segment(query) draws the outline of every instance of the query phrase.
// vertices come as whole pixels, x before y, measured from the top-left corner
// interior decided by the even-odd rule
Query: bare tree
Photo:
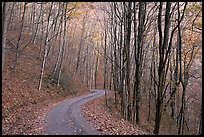
[[[51,4],[48,16],[48,20],[47,26],[46,30],[45,39],[43,43],[44,45],[43,44],[44,48],[44,51],[43,49],[44,53],[41,69],[41,72],[40,77],[38,90],[40,91],[42,85],[42,81],[45,68],[46,61],[48,53],[48,45],[47,41],[49,29],[49,25],[50,21],[49,20],[50,20],[51,12],[53,5],[53,3],[51,3]]]
[[[140,117],[141,97],[141,88],[140,86],[142,74],[142,69],[143,51],[143,46],[144,28],[145,19],[146,9],[146,2],[139,2],[139,12],[138,17],[139,21],[138,28],[137,43],[135,38],[135,64],[136,62],[135,77],[134,92],[135,97],[136,95],[135,102],[136,111],[134,115],[136,115],[135,120],[136,120],[136,124],[140,124]],[[135,24],[136,22],[136,16],[135,18]]]
[[[163,2],[160,2],[159,9],[158,17],[158,21],[159,39],[159,60],[158,73],[158,77],[159,79],[157,85],[158,86],[157,89],[156,106],[155,123],[154,130],[154,134],[159,134],[160,125],[161,121],[163,105],[163,102],[165,90],[165,73],[168,63],[167,65],[164,59],[166,55],[167,57],[168,52],[164,52],[168,49],[167,48],[169,33],[169,29],[170,13],[171,3],[169,2],[167,2],[166,6],[165,23],[164,32],[164,36],[162,36],[161,21],[161,16],[162,12]]]
[[[23,11],[23,15],[21,20],[20,33],[18,36],[17,41],[16,47],[16,51],[14,63],[13,71],[15,72],[16,71],[16,67],[19,56],[20,48],[19,44],[20,46],[20,41],[22,36],[24,21],[26,20],[24,20],[26,12],[26,8],[27,2],[25,2],[24,5]]]

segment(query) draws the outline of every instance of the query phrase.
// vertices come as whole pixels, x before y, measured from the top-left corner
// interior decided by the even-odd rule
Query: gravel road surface
[[[87,121],[86,120],[83,116],[80,108],[81,106],[91,100],[95,99],[104,95],[106,91],[102,90],[94,90],[96,91],[91,91],[90,94],[65,100],[61,103],[52,109],[48,114],[46,118],[47,128],[47,134],[50,135],[101,135],[103,134],[99,131]]]

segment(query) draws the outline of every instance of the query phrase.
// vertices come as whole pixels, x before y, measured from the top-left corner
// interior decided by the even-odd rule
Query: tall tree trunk
[[[183,90],[182,97],[181,101],[182,101],[179,115],[179,120],[178,135],[182,134],[181,135],[185,134],[184,133],[184,128],[185,124],[184,126],[185,118],[185,114],[184,109],[185,111],[185,107],[186,99],[185,101],[186,89],[186,85],[181,84],[183,85]]]
[[[140,124],[140,114],[141,98],[141,86],[142,68],[143,52],[143,40],[144,26],[146,10],[146,3],[144,2],[139,2],[139,12],[138,16],[139,20],[138,31],[138,39],[137,48],[135,45],[135,51],[137,51],[135,56],[136,68],[136,72],[135,70],[136,76],[136,81],[135,79],[136,84],[135,88],[136,96],[136,124]]]
[[[46,62],[47,57],[48,53],[48,46],[47,41],[49,29],[49,25],[50,21],[51,12],[53,5],[53,3],[51,3],[51,5],[48,17],[48,24],[46,29],[46,33],[44,43],[44,54],[42,63],[41,67],[41,71],[39,83],[38,90],[40,91],[42,85],[42,81],[44,73]]]
[[[17,39],[16,50],[16,52],[14,62],[14,67],[13,70],[15,74],[16,71],[17,61],[18,61],[20,49],[19,45],[22,35],[24,22],[25,14],[27,2],[25,2],[24,5],[23,11],[23,15],[21,20],[20,33]]]
[[[179,116],[179,120],[178,135],[182,134],[183,136],[184,130],[184,125],[185,119],[184,114],[185,106],[186,100],[185,102],[186,89],[188,81],[188,68],[185,67],[185,60],[184,62],[184,66],[183,68],[182,61],[182,43],[181,32],[179,19],[178,21],[178,39],[179,55],[180,70],[180,74],[179,79],[182,85],[183,90],[181,102],[181,106]],[[178,4],[178,20],[180,17],[179,5],[179,1]]]
[[[3,32],[2,37],[2,73],[3,75],[3,71],[4,59],[5,53],[6,43],[6,39],[7,27],[8,23],[7,18],[8,14],[7,16],[7,11],[8,3],[6,2],[1,3],[3,4],[2,7],[3,5],[2,12],[2,24],[3,22],[2,27],[3,29],[2,34]]]
[[[68,33],[66,32],[67,28],[66,30],[67,26],[66,13],[67,3],[64,3],[63,6],[64,11],[65,9],[64,13],[63,17],[64,15],[64,25],[63,40],[62,47],[61,60],[59,68],[60,66],[59,70],[60,68],[58,75],[58,81],[57,85],[59,86],[61,76],[63,65],[62,67],[64,58],[65,51],[65,47],[67,39],[66,35],[67,36],[66,34]]]
[[[99,57],[100,56],[96,55],[96,59],[95,68],[95,74],[94,72],[95,78],[95,82],[94,80],[95,85],[95,89],[97,89],[97,81],[98,67],[99,61]]]
[[[105,39],[104,44],[105,42],[104,55],[105,55],[104,58],[104,82],[105,96],[105,100],[106,108],[108,106],[107,101],[107,30],[106,32],[107,27],[106,29],[107,26],[105,24],[105,30],[104,37],[105,37],[104,41]]]
[[[200,120],[198,130],[198,135],[202,135],[202,109],[201,110],[200,115]],[[201,108],[202,108],[202,99],[201,100]]]
[[[170,13],[171,3],[169,2],[167,2],[166,7],[165,21],[164,32],[164,37],[162,37],[161,20],[162,11],[162,7],[163,3],[161,1],[160,4],[158,16],[158,20],[159,38],[159,58],[158,75],[159,79],[157,89],[158,87],[157,91],[156,104],[155,121],[154,130],[154,134],[159,134],[161,120],[163,108],[163,101],[165,86],[165,77],[166,63],[164,62],[164,58],[167,57],[168,52],[165,52],[167,48],[169,36],[169,29],[170,17]],[[163,40],[163,44],[162,42]]]
[[[36,43],[36,38],[38,30],[39,24],[37,23],[36,26],[35,33],[33,33],[32,39],[32,43]],[[41,17],[43,13],[42,8],[42,3],[41,6],[40,15],[38,17],[37,21],[38,23],[40,21],[40,17]],[[36,20],[33,20],[33,26],[35,21]],[[34,19],[35,19],[35,18],[34,17]]]
[[[62,26],[63,22],[63,10],[62,13],[60,20],[59,27],[58,26],[60,33],[58,38],[59,40],[59,46],[57,58],[55,65],[54,64],[53,75],[57,74],[56,73],[58,68],[59,68],[60,58],[62,51],[61,40],[63,39],[61,38],[62,36],[63,31],[62,33],[63,29],[63,24]]]
[[[178,80],[178,64],[179,62],[178,57],[179,53],[178,49],[179,51],[178,47],[180,46],[177,46],[176,49],[176,54],[175,67],[173,79],[173,86],[171,95],[172,97],[170,104],[171,110],[171,116],[174,120],[175,116],[175,108],[176,110],[175,106],[176,106],[175,102],[176,96],[175,97],[177,89],[179,83]]]
[[[136,2],[134,2],[134,7],[133,5],[134,11],[134,19],[133,17],[134,21],[134,44],[135,50],[134,48],[135,51],[135,55],[134,53],[135,57],[135,62],[137,58],[137,51],[136,47],[137,43],[137,28],[136,13],[137,15],[136,10]],[[132,121],[134,125],[136,121],[136,84],[137,84],[135,79],[134,85],[133,95],[132,102],[132,114],[133,112],[132,117]],[[136,79],[136,69],[135,71],[135,77]]]
[[[132,21],[131,19],[132,13],[131,15],[132,6],[132,2],[128,2],[128,7],[127,11],[128,9],[127,18],[127,31],[126,44],[125,48],[126,48],[125,52],[126,50],[126,76],[127,92],[126,90],[127,94],[127,109],[126,107],[127,111],[127,119],[130,120],[131,112],[131,95],[130,91],[131,93],[130,88],[131,90],[130,85],[130,46],[131,30],[131,25]]]
[[[10,15],[8,20],[8,30],[12,30],[13,29],[14,7],[17,4],[14,2],[12,3],[11,11],[10,11]],[[4,9],[2,8],[2,10]],[[4,14],[1,14],[4,15]],[[3,13],[3,12],[2,12]],[[3,17],[3,16],[2,16]],[[3,20],[2,21],[3,21]]]

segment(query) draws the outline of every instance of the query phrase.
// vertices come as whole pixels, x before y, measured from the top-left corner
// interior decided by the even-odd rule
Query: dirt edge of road
[[[111,110],[105,106],[105,96],[98,98],[88,102],[84,105],[81,107],[84,117],[100,131],[105,134],[110,135],[149,135],[153,133],[148,133],[144,131],[143,131],[138,127],[134,126],[128,122],[124,120],[120,117],[120,114],[117,114],[117,110]],[[107,100],[109,100],[109,101],[114,99],[114,92],[112,92],[107,95]]]

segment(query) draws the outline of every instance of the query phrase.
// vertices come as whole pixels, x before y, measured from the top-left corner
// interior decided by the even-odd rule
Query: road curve
[[[65,100],[61,103],[52,109],[48,114],[46,118],[47,126],[47,134],[50,135],[102,135],[102,133],[95,129],[94,126],[90,125],[82,115],[80,107],[84,104],[89,101],[97,98],[104,95],[105,94],[104,90],[99,90],[95,91],[89,93],[91,94],[81,96],[79,97],[73,97],[75,98]]]

